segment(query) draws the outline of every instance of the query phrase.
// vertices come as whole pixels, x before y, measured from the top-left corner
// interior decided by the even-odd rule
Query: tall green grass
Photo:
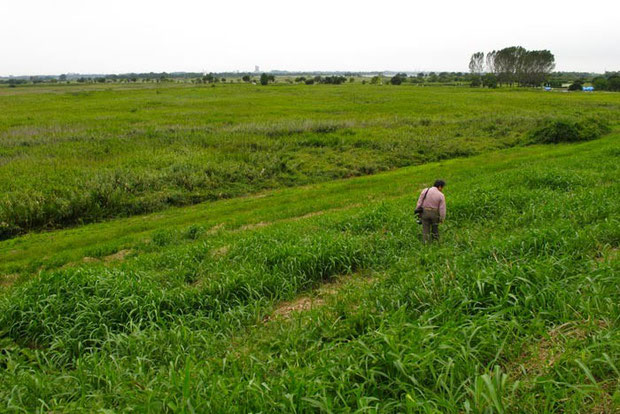
[[[281,412],[529,412],[612,412],[618,405],[620,338],[618,334],[620,214],[617,134],[592,143],[495,154],[494,160],[484,165],[462,167],[444,166],[449,215],[439,244],[423,246],[412,213],[416,193],[345,210],[336,210],[301,220],[280,221],[248,231],[214,231],[198,226],[160,228],[148,241],[133,245],[133,257],[117,265],[92,264],[48,272],[10,289],[0,299],[1,356],[0,396],[7,411]],[[283,319],[273,315],[274,306],[299,295],[324,295],[321,304]],[[385,176],[404,186],[412,177],[395,172]],[[312,289],[335,280],[328,295]],[[376,190],[379,194],[385,182],[377,180]],[[510,168],[501,163],[512,156]]]
[[[617,123],[620,102],[615,94],[553,94],[531,91],[485,91],[468,88],[423,88],[351,84],[339,85],[257,87],[250,85],[220,85],[214,88],[178,86],[125,88],[121,87],[72,86],[4,90],[0,95],[0,239],[35,230],[50,229],[162,210],[166,208],[239,196],[264,190],[371,174],[406,166],[471,155],[527,143],[527,133],[546,119],[580,120],[595,116]]]

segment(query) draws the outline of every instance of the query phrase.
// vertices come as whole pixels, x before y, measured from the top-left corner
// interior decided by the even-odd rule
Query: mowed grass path
[[[377,173],[395,168],[480,153],[524,143],[524,134],[546,118],[599,116],[616,123],[620,118],[620,94],[589,94],[548,93],[530,90],[478,90],[469,88],[360,85],[276,85],[265,87],[242,84],[227,84],[214,87],[162,84],[129,87],[116,85],[65,86],[0,89],[0,239],[35,230],[50,229],[161,210],[171,206],[179,206],[255,193],[260,191]]]
[[[0,400],[8,411],[38,411],[243,412],[615,412],[619,406],[620,314],[619,310],[620,184],[619,178],[620,136],[617,131],[602,139],[581,144],[516,148],[354,179],[265,193],[258,197],[223,201],[5,241],[1,253],[14,249],[12,271],[24,270],[23,279],[0,294],[0,365],[5,368],[0,380]],[[446,178],[449,216],[439,245],[422,246],[412,212],[418,189],[438,176]],[[31,276],[26,273],[50,259],[49,267],[99,252],[99,258],[129,248],[124,260],[81,263]]]

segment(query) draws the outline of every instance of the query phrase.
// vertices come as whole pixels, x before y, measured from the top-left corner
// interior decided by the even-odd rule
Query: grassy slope
[[[375,173],[402,166],[479,153],[518,144],[524,134],[543,118],[601,116],[620,122],[620,96],[616,94],[567,94],[517,90],[488,91],[459,88],[360,85],[282,85],[266,87],[234,84],[211,87],[164,86],[154,87],[85,86],[0,89],[0,238],[35,229],[60,227],[159,210],[172,205],[183,205],[253,193],[262,190]]]
[[[268,193],[264,197],[229,200],[46,234],[31,235],[0,244],[3,255],[11,250],[10,271],[32,268],[29,263],[46,254],[73,261],[102,244],[110,246],[101,256],[129,246],[134,254],[121,263],[88,263],[76,268],[50,272],[7,290],[0,303],[0,330],[4,348],[0,363],[6,370],[0,381],[0,398],[11,409],[94,410],[98,408],[196,412],[323,411],[465,412],[612,412],[618,405],[620,342],[618,327],[619,221],[618,132],[605,138],[584,144],[512,149],[469,159],[453,160],[379,175]],[[411,216],[413,192],[439,175],[448,179],[449,217],[441,246],[424,247],[418,242],[418,229]],[[280,302],[304,293],[317,299],[315,308],[284,318],[273,312]],[[312,288],[343,275],[354,275],[322,291]],[[234,232],[241,225],[262,222],[273,224]],[[316,211],[327,211],[319,216],[284,221]],[[222,222],[225,226],[212,233],[207,230]]]
[[[542,145],[486,154],[472,158],[448,160],[421,166],[403,168],[392,172],[295,188],[291,188],[266,192],[254,196],[201,204],[189,207],[171,208],[156,214],[146,215],[87,225],[62,231],[36,233],[0,242],[0,255],[4,259],[0,264],[0,274],[26,273],[53,268],[78,261],[85,257],[100,257],[112,254],[123,249],[131,249],[151,239],[155,231],[162,228],[182,231],[196,225],[203,230],[222,229],[235,229],[243,226],[294,218],[327,210],[346,208],[412,194],[439,175],[451,181],[466,179],[474,169],[489,173],[515,168],[523,163],[523,158],[532,159],[547,155],[541,152]]]

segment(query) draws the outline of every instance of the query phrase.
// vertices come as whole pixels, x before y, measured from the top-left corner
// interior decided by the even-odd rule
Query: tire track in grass
[[[74,267],[82,264],[97,263],[101,263],[110,264],[123,262],[133,251],[130,249],[121,249],[114,253],[99,258],[99,257],[86,256],[82,258],[81,262],[71,262],[59,267],[64,269],[65,268]],[[53,270],[51,269],[45,269],[48,270]]]
[[[334,311],[339,297],[343,292],[370,286],[380,280],[385,274],[369,270],[360,270],[354,273],[338,275],[334,278],[298,295],[294,299],[277,302],[269,313],[265,314],[258,322],[237,335],[230,338],[227,354],[237,358],[245,358],[252,352],[252,348],[255,344],[252,338],[268,336],[272,334],[272,330],[279,324],[286,325],[298,322],[304,318],[308,317],[308,313],[314,310],[323,311],[329,313]]]
[[[274,309],[271,314],[266,315],[262,321],[267,322],[274,320],[287,320],[292,319],[294,315],[326,305],[329,301],[337,297],[340,292],[345,288],[350,287],[357,287],[374,283],[379,279],[376,273],[368,271],[359,271],[357,272],[338,276],[332,280],[324,283],[308,292],[306,292],[292,300],[280,302]]]

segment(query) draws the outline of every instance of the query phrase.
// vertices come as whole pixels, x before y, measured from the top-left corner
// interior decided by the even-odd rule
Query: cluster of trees
[[[409,75],[405,73],[397,73],[391,76],[374,75],[370,80],[370,84],[380,84],[384,82],[388,82],[393,85],[399,85],[407,83],[418,84],[423,84],[436,83],[456,85],[464,83],[469,83],[480,77],[471,74],[460,72],[420,72],[414,75]]]
[[[20,79],[10,78],[12,79],[5,80],[1,80],[0,83],[4,84],[8,84],[10,88],[15,88],[17,85],[26,84],[28,83],[28,80],[24,79]]]
[[[461,72],[420,72],[414,75],[408,75],[405,73],[398,73],[389,78],[389,82],[394,85],[398,85],[406,83],[421,84],[433,83],[454,84],[466,83],[472,81],[472,75]],[[380,75],[371,79],[371,83],[373,83],[372,79],[376,79],[378,83],[381,79]]]
[[[495,74],[491,73],[486,73],[482,75],[473,76],[471,81],[470,86],[474,87],[478,87],[497,88],[499,83],[498,78]]]
[[[275,82],[275,76],[271,74],[263,73],[262,73],[260,77],[260,81],[261,85],[266,85],[271,82]]]
[[[315,76],[315,82],[325,84],[337,84],[335,85],[342,84],[346,82],[347,82],[347,78],[344,76],[326,76],[324,77],[318,76],[318,80]]]
[[[513,46],[498,50],[494,50],[486,54],[479,52],[472,54],[469,64],[470,73],[474,76],[472,80],[472,86],[487,86],[492,87],[504,84],[512,85],[516,83],[521,86],[541,86],[547,79],[555,67],[555,56],[548,50],[528,50],[520,46]]]
[[[420,72],[414,77],[409,77],[408,81],[412,83],[439,83],[462,82],[468,80],[468,74],[461,72],[432,72],[424,73]]]
[[[401,85],[407,78],[408,77],[406,73],[397,73],[397,74],[393,76],[390,80],[390,83],[393,85]]]
[[[330,76],[326,76],[316,75],[318,76],[310,77],[306,78],[305,76],[301,76],[294,79],[294,83],[304,83],[308,85],[316,84],[332,84],[339,85],[347,82],[348,81],[353,83],[355,79],[352,77],[348,78],[345,76],[338,75]]]
[[[568,88],[569,91],[579,91],[583,90],[584,83],[582,80],[578,79],[579,80],[575,80]]]
[[[593,78],[590,82],[591,86],[593,86],[594,90],[605,91],[611,91],[620,92],[620,72],[607,72],[602,76],[597,76]],[[587,80],[583,78],[579,78],[574,81],[568,88],[569,90],[574,91],[581,91],[584,87]]]
[[[217,75],[213,73],[209,73],[205,75],[196,79],[196,83],[214,84],[220,82],[225,83],[227,78],[218,76]]]
[[[595,90],[602,90],[620,92],[620,72],[608,72],[603,76],[598,76],[592,79],[591,83]]]

